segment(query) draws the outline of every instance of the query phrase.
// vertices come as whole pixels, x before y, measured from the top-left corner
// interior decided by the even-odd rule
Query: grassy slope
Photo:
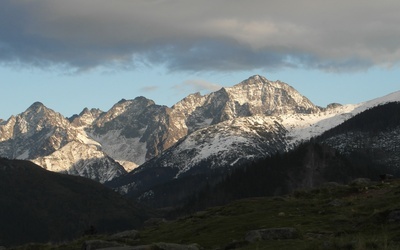
[[[280,247],[287,249],[314,249],[330,244],[333,249],[341,249],[345,248],[354,249],[363,245],[372,249],[384,249],[385,246],[400,247],[400,229],[400,223],[389,223],[387,219],[389,212],[400,208],[400,182],[396,182],[391,185],[384,184],[369,186],[368,190],[363,187],[343,187],[331,189],[327,188],[316,189],[311,191],[300,191],[291,196],[283,198],[256,198],[237,201],[227,206],[213,208],[174,222],[168,223],[157,228],[148,229],[142,233],[142,239],[147,242],[170,241],[180,241],[184,243],[196,242],[208,249],[219,247],[223,248],[233,241],[241,241],[249,230],[273,227],[294,227],[299,230],[301,237],[296,240],[265,241],[242,247],[242,249],[276,249]],[[341,205],[338,206],[330,204],[334,199]]]
[[[233,242],[237,242],[238,249],[379,249],[400,249],[400,221],[394,222],[388,222],[388,216],[391,211],[400,210],[400,181],[393,181],[389,183],[374,183],[367,185],[357,185],[329,187],[298,191],[289,196],[281,197],[264,197],[239,200],[225,206],[211,208],[177,220],[146,228],[140,232],[140,241],[129,242],[136,245],[157,242],[170,242],[186,244],[197,243],[207,249],[226,249]],[[248,231],[258,229],[271,227],[294,227],[300,232],[300,238],[292,240],[272,240],[246,244],[243,239]],[[42,246],[34,249],[79,249],[83,239],[60,246]],[[107,236],[96,236],[102,239],[107,239]]]

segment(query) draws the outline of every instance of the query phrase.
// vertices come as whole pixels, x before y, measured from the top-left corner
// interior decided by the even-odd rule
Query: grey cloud
[[[219,90],[222,86],[221,86],[217,84],[206,81],[199,79],[189,79],[191,80],[187,80],[180,84],[173,86],[173,88],[179,91],[183,92],[187,92],[188,90],[191,92],[210,92]]]
[[[159,86],[147,86],[140,89],[140,90],[144,92],[151,92],[155,91],[159,89]]]
[[[134,1],[116,0],[68,0],[23,0],[19,1],[2,0],[0,7],[0,63],[7,64],[18,63],[43,67],[58,65],[84,70],[102,66],[134,67],[142,63],[166,65],[169,70],[194,71],[228,71],[265,68],[274,69],[285,67],[300,67],[334,71],[348,71],[366,69],[372,66],[388,67],[398,65],[400,58],[400,30],[397,26],[400,22],[400,2],[392,0],[374,1],[351,0],[327,1],[296,0],[270,1],[255,0],[249,1],[220,0],[216,1],[178,0],[138,0]]]

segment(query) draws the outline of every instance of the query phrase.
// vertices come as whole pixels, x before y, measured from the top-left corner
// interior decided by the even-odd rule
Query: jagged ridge
[[[197,93],[188,96],[170,108],[159,105],[144,97],[138,97],[133,100],[122,100],[106,112],[96,109],[85,109],[79,114],[68,119],[39,103],[35,103],[24,112],[0,123],[0,155],[10,158],[30,159],[50,170],[81,175],[104,182],[112,179],[145,163],[141,169],[150,166],[150,162],[158,162],[163,166],[173,167],[178,169],[176,174],[188,173],[199,164],[208,163],[210,169],[226,166],[233,166],[235,162],[270,154],[274,152],[288,150],[300,142],[320,134],[326,130],[335,126],[355,115],[367,107],[379,104],[383,100],[376,100],[366,104],[341,106],[337,104],[330,105],[326,108],[319,108],[289,85],[279,81],[269,81],[264,77],[256,75],[238,84],[203,96]],[[395,94],[385,100],[400,98]],[[260,125],[255,127],[255,120],[259,121]]]

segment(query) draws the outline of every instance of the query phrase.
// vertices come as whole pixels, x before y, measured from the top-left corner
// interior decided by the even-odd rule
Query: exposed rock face
[[[75,115],[70,118],[69,119],[71,123],[72,126],[79,127],[84,127],[89,126],[104,113],[99,109],[91,109],[85,108],[79,115]]]
[[[182,129],[182,123],[179,123],[179,119],[174,119],[171,114],[171,109],[167,107],[154,104],[154,102],[143,97],[139,97],[129,101],[123,100],[118,103],[106,113],[94,122],[93,128],[89,129],[91,137],[100,143],[107,154],[118,161],[128,161],[139,165],[152,158],[171,146],[184,135],[186,135],[186,131]]]
[[[32,105],[24,112],[16,116],[12,116],[8,121],[0,124],[0,153],[3,157],[21,159],[26,159],[31,160],[46,169],[53,171],[79,175],[103,182],[106,182],[127,172],[119,164],[105,154],[98,143],[90,139],[82,128],[73,126],[69,121],[60,114],[44,106],[42,103],[37,102]],[[82,112],[82,117],[89,116],[90,111]],[[83,119],[76,118],[75,121],[79,121],[82,126]],[[92,112],[95,114],[99,112]]]
[[[190,132],[203,127],[239,117],[246,117],[254,115],[275,115],[301,113],[315,113],[321,110],[293,88],[285,83],[278,81],[273,82],[268,80],[264,77],[256,75],[230,88],[224,88],[203,97],[198,94],[193,95],[186,98],[172,108],[181,108],[183,105],[189,112],[184,113],[187,117],[187,125]]]
[[[311,113],[320,112],[319,108],[293,88],[287,84],[279,81],[272,82],[261,76],[256,75],[230,88],[226,88],[230,98],[231,108],[233,103],[237,106],[245,108],[237,110],[244,114],[249,113],[252,115],[256,114],[275,115],[299,113]]]
[[[32,159],[42,155],[49,154],[59,149],[75,137],[76,131],[70,128],[69,121],[60,114],[53,111],[45,107],[42,103],[37,102],[32,105],[23,113],[14,117],[13,115],[7,122],[0,125],[0,140],[1,144],[0,148],[0,152],[4,157],[22,159]]]

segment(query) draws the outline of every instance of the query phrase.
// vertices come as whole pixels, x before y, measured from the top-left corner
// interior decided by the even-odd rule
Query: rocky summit
[[[32,105],[24,112],[1,123],[0,128],[0,153],[2,157],[14,159],[28,159],[38,164],[47,170],[83,176],[102,182],[107,181],[126,172],[122,166],[103,152],[99,143],[89,138],[87,134],[82,127],[76,127],[67,119],[60,114],[44,106],[42,103],[37,102]]]

